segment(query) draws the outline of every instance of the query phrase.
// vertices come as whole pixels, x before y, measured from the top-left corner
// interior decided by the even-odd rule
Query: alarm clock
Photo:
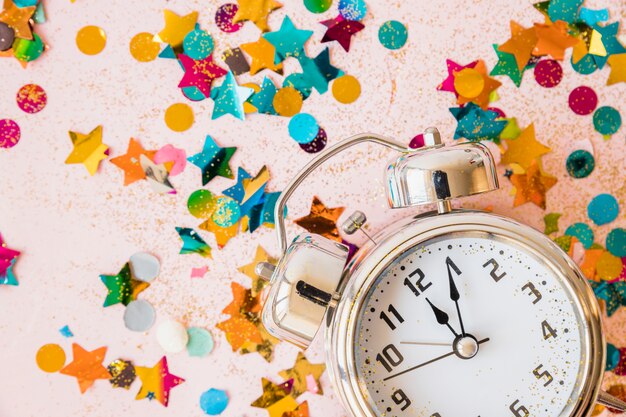
[[[257,265],[256,273],[268,281],[262,315],[263,324],[271,334],[305,349],[321,327],[324,333],[327,366],[330,378],[346,409],[354,417],[576,417],[591,416],[596,402],[624,412],[626,403],[600,390],[606,360],[600,308],[589,284],[575,263],[547,236],[509,218],[481,211],[452,209],[451,200],[497,190],[499,182],[490,150],[476,141],[444,146],[437,130],[429,127],[424,134],[424,148],[410,149],[397,141],[373,134],[362,134],[347,139],[324,151],[306,165],[284,190],[275,207],[276,229],[281,256],[276,266],[265,263]],[[386,191],[391,209],[432,204],[436,209],[389,225],[381,232],[369,238],[350,260],[348,248],[339,242],[311,233],[299,235],[288,246],[283,215],[288,200],[307,175],[332,156],[361,142],[373,142],[395,150],[401,154],[386,167]],[[341,227],[348,235],[362,229],[367,217],[361,212],[355,212]]]

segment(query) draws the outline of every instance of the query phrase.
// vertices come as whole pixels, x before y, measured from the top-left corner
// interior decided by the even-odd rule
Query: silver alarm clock
[[[605,364],[605,346],[599,306],[592,291],[576,264],[550,239],[538,231],[507,218],[484,212],[452,209],[451,200],[495,190],[499,187],[493,159],[488,149],[477,142],[443,146],[438,130],[431,128],[424,133],[425,147],[415,151],[393,140],[372,134],[358,135],[343,141],[314,158],[284,190],[275,207],[276,230],[282,255],[276,267],[259,263],[256,273],[270,281],[262,316],[266,329],[275,336],[306,349],[320,327],[324,329],[327,365],[335,388],[347,410],[355,417],[508,417],[590,417],[596,402],[624,412],[626,404],[600,390]],[[366,140],[400,151],[400,156],[386,167],[388,200],[392,209],[434,203],[437,209],[391,225],[362,246],[348,263],[348,247],[319,235],[305,234],[296,237],[288,247],[283,217],[286,202],[305,177],[333,155]],[[342,227],[347,234],[357,231],[365,222],[364,214],[356,211]]]

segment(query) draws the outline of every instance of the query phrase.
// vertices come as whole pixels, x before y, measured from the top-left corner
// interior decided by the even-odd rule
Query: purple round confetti
[[[409,148],[413,149],[417,149],[425,146],[424,139],[424,135],[422,134],[418,134],[411,140],[409,144]]]
[[[215,17],[215,21],[220,30],[227,33],[231,33],[239,31],[243,25],[243,22],[233,23],[233,18],[237,12],[238,8],[237,4],[231,3],[226,3],[219,7],[216,13]]]
[[[311,142],[304,144],[299,144],[304,151],[308,153],[316,153],[322,151],[325,147],[327,143],[327,135],[324,129],[320,127],[316,136]]]
[[[534,70],[534,76],[537,83],[543,87],[547,88],[551,88],[557,86],[561,82],[563,75],[563,71],[561,65],[555,60],[549,59],[538,62]]]
[[[598,103],[598,98],[595,92],[592,88],[585,86],[581,86],[576,88],[570,93],[569,100],[569,105],[572,110],[575,113],[579,115],[586,115],[590,114],[595,110]]]
[[[15,121],[8,119],[0,119],[0,148],[10,148],[16,145],[19,141],[21,136],[21,132],[19,126]]]

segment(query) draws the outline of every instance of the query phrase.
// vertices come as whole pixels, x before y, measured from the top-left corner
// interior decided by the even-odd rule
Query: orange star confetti
[[[169,402],[170,390],[175,387],[183,383],[184,379],[170,373],[168,368],[167,359],[164,355],[160,361],[156,363],[153,367],[145,367],[137,366],[135,369],[137,375],[141,381],[142,385],[136,397],[137,400],[145,398],[153,399],[157,399],[163,406],[167,407]]]
[[[513,21],[510,22],[511,38],[506,42],[498,47],[498,51],[505,52],[514,55],[519,70],[522,71],[527,65],[531,57],[531,54],[537,43],[537,37],[534,26],[527,29]]]
[[[12,1],[4,1],[4,9],[0,14],[0,21],[11,27],[15,33],[15,37],[24,39],[33,40],[33,35],[30,26],[29,21],[36,9],[36,6],[23,7],[19,7]]]
[[[502,85],[500,82],[488,76],[488,72],[484,61],[479,60],[474,68],[466,68],[456,74],[454,83],[456,90],[459,95],[457,99],[457,104],[464,104],[469,102],[473,102],[485,110],[488,108],[491,94]]]
[[[506,140],[507,148],[506,152],[501,156],[501,164],[509,164],[514,163],[518,164],[525,169],[528,169],[532,162],[543,155],[549,152],[551,149],[538,142],[535,137],[535,133],[534,124],[531,124],[524,129],[516,139]]]
[[[250,75],[254,75],[258,72],[264,69],[268,69],[282,75],[282,70],[283,66],[282,63],[275,64],[275,47],[263,37],[259,37],[258,41],[251,43],[247,43],[240,45],[241,49],[249,55],[252,59],[250,66]]]
[[[124,171],[124,185],[126,186],[141,179],[145,179],[146,175],[140,163],[140,156],[145,154],[151,161],[156,151],[146,151],[141,145],[138,140],[131,138],[127,149],[127,153],[121,156],[111,159],[111,163],[112,163]]]
[[[305,401],[298,405],[298,406],[295,410],[291,411],[284,412],[282,416],[283,417],[309,417],[309,410],[308,403],[309,402]]]
[[[608,58],[608,63],[611,68],[611,71],[607,82],[607,86],[621,82],[626,82],[626,52],[625,53],[612,55]]]
[[[568,34],[568,26],[566,22],[562,21],[557,21],[552,24],[541,24],[535,23],[534,27],[537,39],[537,42],[533,51],[532,54],[537,56],[550,55],[557,60],[564,60],[564,53],[567,48],[574,47],[580,40]]]
[[[230,239],[234,238],[238,233],[240,221],[228,227],[222,227],[215,223],[212,218],[209,218],[199,225],[199,228],[205,230],[214,234],[219,249],[221,249],[226,245]]]
[[[516,193],[514,202],[514,206],[516,207],[525,203],[530,202],[545,210],[546,206],[546,192],[557,183],[557,179],[551,176],[545,175],[542,173],[536,160],[534,160],[528,169],[525,174],[513,174],[510,179],[512,184],[516,187]]]
[[[77,344],[72,344],[73,358],[72,362],[63,368],[60,373],[67,375],[76,377],[82,394],[98,379],[110,379],[111,376],[106,367],[102,365],[107,349],[106,347],[102,347],[90,352],[86,350]]]
[[[243,21],[251,21],[263,32],[269,31],[269,27],[267,22],[268,16],[272,11],[282,7],[282,4],[273,0],[238,0],[238,10],[232,19],[233,23],[237,23]]]
[[[313,200],[309,215],[295,220],[294,222],[308,231],[312,233],[315,233],[336,241],[341,242],[341,238],[336,224],[338,219],[346,208],[343,207],[327,208],[316,195]]]
[[[296,398],[305,392],[310,391],[321,395],[323,394],[319,379],[326,368],[325,364],[314,364],[310,363],[302,352],[298,352],[297,358],[293,367],[289,369],[279,372],[279,375],[287,380],[293,379],[293,386],[291,394]]]

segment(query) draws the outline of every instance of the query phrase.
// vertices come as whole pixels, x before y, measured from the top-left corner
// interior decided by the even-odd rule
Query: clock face
[[[405,251],[377,277],[365,298],[356,323],[354,350],[359,385],[363,395],[377,415],[390,417],[411,416],[438,417],[487,417],[568,416],[580,393],[580,379],[585,363],[586,324],[581,318],[579,305],[565,281],[542,261],[508,239],[480,232],[450,234],[426,241]]]

